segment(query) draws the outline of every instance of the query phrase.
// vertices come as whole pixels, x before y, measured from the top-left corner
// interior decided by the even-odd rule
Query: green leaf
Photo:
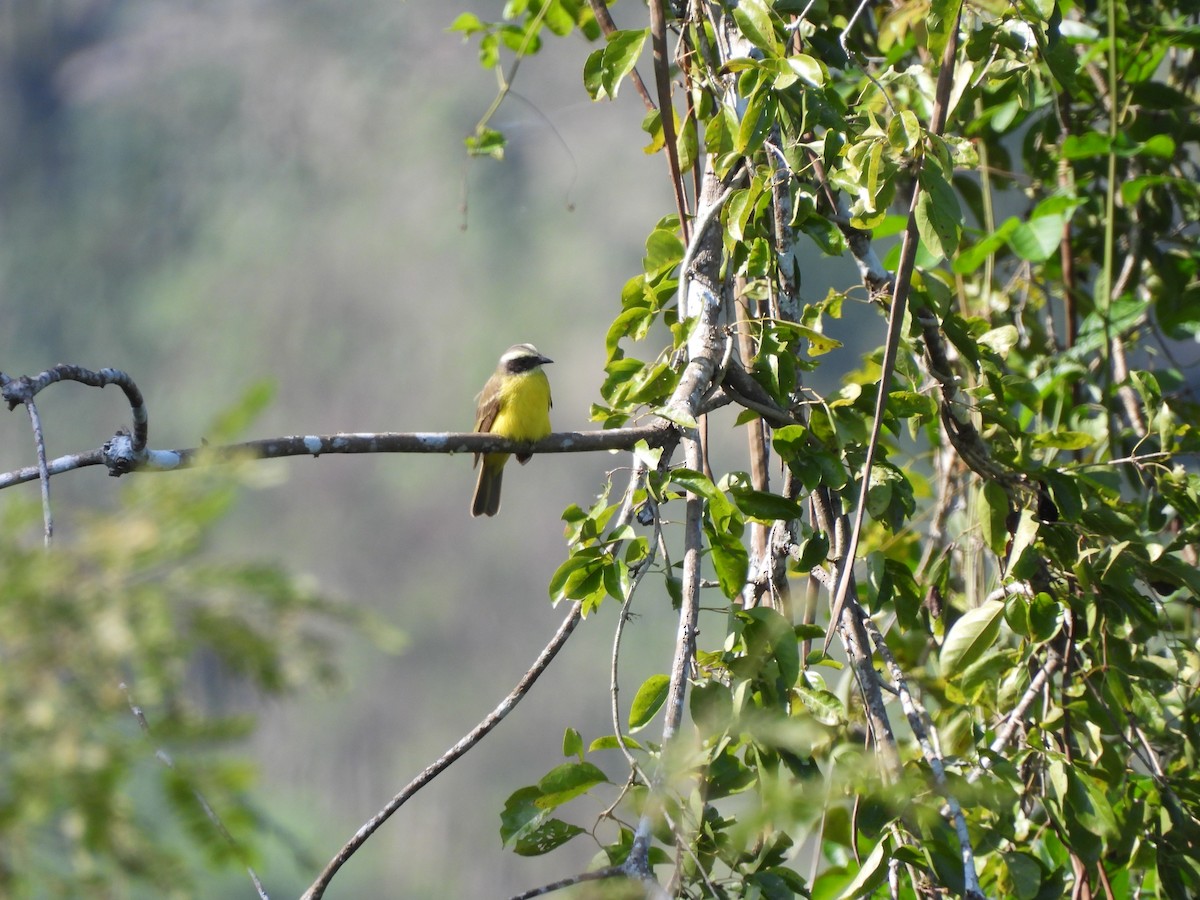
[[[959,10],[962,4],[962,0],[932,0],[929,6],[929,11],[925,21],[927,32],[927,44],[929,52],[933,59],[940,60],[948,41],[951,30],[958,27]]]
[[[598,100],[603,95],[616,100],[620,83],[635,67],[649,33],[648,29],[616,31],[608,36],[608,42],[603,51],[600,67],[600,83],[601,91],[596,94]]]
[[[813,87],[820,87],[824,85],[826,78],[825,71],[820,62],[816,59],[805,54],[794,54],[786,58],[786,64],[793,73]]]
[[[1006,356],[1019,341],[1019,333],[1014,325],[1003,325],[992,329],[982,335],[978,339],[979,344],[988,347],[1001,357]]]
[[[994,482],[987,482],[980,493],[981,507],[979,516],[984,542],[1002,560],[1005,556],[1008,539],[1007,520],[1010,509],[1010,501],[1007,494],[1001,486]]]
[[[1039,450],[1049,448],[1076,451],[1093,446],[1096,440],[1091,433],[1071,431],[1061,429],[1053,432],[1033,434],[1032,445]]]
[[[814,690],[802,682],[796,685],[795,692],[804,708],[816,721],[828,726],[837,726],[845,723],[846,717],[844,705],[836,695],[827,690]]]
[[[1005,607],[1001,600],[987,600],[977,608],[970,610],[954,623],[942,646],[940,655],[941,667],[944,677],[953,678],[961,674],[963,670],[981,657],[992,645],[998,637]]]
[[[1031,639],[1041,642],[1048,640],[1056,634],[1061,624],[1063,611],[1062,605],[1046,592],[1038,592],[1030,603],[1028,621]]]
[[[576,755],[582,762],[584,757],[582,738],[579,733],[575,728],[567,727],[564,732],[562,752],[564,756],[568,756]]]
[[[956,253],[961,235],[962,213],[956,193],[937,168],[927,164],[921,171],[920,178],[921,190],[915,211],[916,222],[921,239],[930,253],[938,257],[952,258]]]
[[[615,735],[605,735],[592,741],[588,748],[589,753],[602,750],[620,749],[620,743]],[[628,736],[624,736],[624,743],[627,749],[635,749],[640,750],[644,748],[634,739]]]
[[[643,269],[648,277],[653,278],[673,269],[682,261],[685,250],[676,230],[659,227],[653,230],[646,242],[646,252],[643,258]]]
[[[452,32],[461,32],[465,37],[477,32],[486,31],[487,27],[476,14],[465,12],[458,15],[452,23],[446,30]]]
[[[1030,262],[1043,262],[1058,252],[1064,235],[1065,215],[1045,215],[1020,224],[1014,230],[1008,240],[1010,246],[1017,255]]]
[[[649,677],[641,686],[637,692],[632,703],[629,714],[629,725],[631,731],[636,731],[647,725],[665,701],[668,692],[670,680],[666,674],[657,674]]]
[[[606,564],[603,558],[604,550],[599,547],[586,547],[575,552],[558,567],[549,584],[549,592],[552,601],[557,602],[563,599],[578,600],[587,598],[599,589],[603,589],[604,568]]]
[[[1045,472],[1042,477],[1050,492],[1053,501],[1059,512],[1060,519],[1066,522],[1076,523],[1080,521],[1083,509],[1081,493],[1075,479],[1060,472]]]
[[[844,888],[839,896],[840,900],[853,900],[870,896],[878,885],[882,883],[887,873],[887,863],[885,841],[880,840],[876,844],[859,869],[853,880]]]
[[[682,468],[671,471],[671,480],[692,493],[702,497],[707,501],[709,516],[717,540],[723,540],[727,537],[740,537],[744,529],[744,523],[736,507],[714,483],[701,473]]]
[[[769,492],[750,489],[731,490],[735,504],[745,516],[768,522],[779,520],[788,521],[799,518],[803,515],[803,507],[797,502]]]
[[[701,683],[691,692],[689,700],[689,709],[691,717],[698,727],[711,734],[716,734],[728,728],[733,720],[733,705],[730,690],[726,685],[714,680]]]
[[[607,783],[608,779],[600,769],[590,762],[583,761],[566,763],[558,766],[541,779],[537,786],[542,795],[534,801],[534,805],[543,810],[551,810],[585,793],[597,784]]]
[[[1078,160],[1107,155],[1112,145],[1109,135],[1094,131],[1090,131],[1085,133],[1068,135],[1063,142],[1061,153],[1065,160]]]
[[[888,140],[893,149],[901,153],[911,153],[921,141],[923,135],[923,131],[915,113],[905,108],[888,122]]]
[[[535,802],[541,795],[541,791],[534,785],[519,788],[508,797],[501,815],[501,836],[506,845],[526,831],[535,829],[539,823],[546,818],[545,812],[536,806]]]
[[[1031,509],[1023,509],[1014,534],[1008,560],[1009,570],[1012,574],[1018,577],[1028,577],[1028,573],[1018,571],[1018,566],[1026,552],[1033,544],[1038,532],[1038,523]]]
[[[799,679],[800,665],[797,641],[793,627],[781,614],[767,607],[759,607],[743,611],[740,616],[750,620],[743,629],[743,639],[746,643],[748,655],[760,658],[761,660],[774,659],[785,688],[790,689]]]
[[[1008,240],[1011,235],[1022,223],[1014,217],[1009,217],[995,232],[985,235],[973,245],[962,251],[954,258],[952,268],[955,273],[964,275],[973,273],[989,258],[1008,245]]]
[[[736,598],[745,585],[749,569],[749,556],[740,538],[721,534],[710,534],[712,541],[712,560],[722,592],[730,599]]]
[[[535,827],[524,832],[507,845],[517,854],[523,856],[533,856],[542,855],[550,852],[577,836],[586,833],[584,828],[551,818]]]
[[[1006,866],[1009,889],[1006,893],[1011,895],[1016,900],[1034,900],[1040,895],[1043,882],[1043,870],[1037,859],[1028,853],[1017,851],[1009,851],[1001,854]]]
[[[771,11],[765,0],[740,0],[733,11],[734,20],[747,40],[769,57],[780,57],[783,52],[782,44],[776,34]]]
[[[801,543],[799,556],[796,565],[800,572],[807,572],[827,559],[830,547],[828,536],[822,532],[816,532]]]
[[[735,152],[746,155],[756,153],[761,147],[776,118],[778,103],[774,92],[764,87],[751,93],[737,132],[734,147]]]
[[[502,133],[493,129],[484,127],[478,130],[476,134],[466,137],[465,142],[469,156],[489,156],[498,160],[503,159],[506,145],[506,141]]]

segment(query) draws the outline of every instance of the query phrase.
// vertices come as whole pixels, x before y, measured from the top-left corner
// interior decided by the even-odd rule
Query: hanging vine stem
[[[921,193],[919,187],[914,191],[901,246],[900,258],[893,288],[886,340],[871,431],[867,447],[854,519],[831,607],[830,627],[822,650],[827,651],[846,599],[866,511],[872,469],[877,452],[892,379],[895,370],[902,330],[919,243],[916,214]],[[953,82],[958,42],[960,7],[950,30],[937,79],[930,133],[940,135],[944,129]]]

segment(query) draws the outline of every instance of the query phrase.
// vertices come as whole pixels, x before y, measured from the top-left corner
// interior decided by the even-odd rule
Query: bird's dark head
[[[532,343],[521,343],[511,347],[500,357],[499,369],[507,374],[515,375],[531,371],[545,364],[553,362],[551,359],[541,354]]]

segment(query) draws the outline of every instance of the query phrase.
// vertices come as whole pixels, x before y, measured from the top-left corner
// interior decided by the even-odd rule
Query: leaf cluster
[[[250,799],[256,773],[243,758],[229,752],[252,731],[253,718],[239,709],[238,696],[281,696],[303,687],[335,683],[331,624],[355,618],[276,566],[259,562],[219,562],[209,550],[237,494],[237,480],[226,474],[133,479],[114,512],[85,516],[59,531],[80,535],[75,541],[62,538],[48,551],[36,537],[41,514],[31,504],[14,502],[3,508],[4,545],[0,550],[0,659],[0,894],[7,896],[125,895],[150,888],[161,896],[184,890],[202,873],[209,882],[218,868],[242,869],[257,861],[268,824]],[[226,840],[198,803],[197,793],[217,812],[234,841]],[[234,427],[249,414],[244,408],[225,419]]]

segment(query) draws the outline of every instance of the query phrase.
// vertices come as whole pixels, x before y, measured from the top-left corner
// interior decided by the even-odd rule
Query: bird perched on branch
[[[501,356],[496,370],[487,382],[478,397],[474,431],[497,434],[514,440],[532,442],[542,439],[551,433],[549,411],[552,404],[549,381],[542,367],[552,362],[528,342],[512,346]],[[509,457],[508,453],[476,454],[474,464],[479,466],[481,455],[483,460],[473,498],[471,513],[473,517],[495,515],[499,509],[503,468]],[[530,458],[531,454],[516,453],[517,460],[524,465]]]

